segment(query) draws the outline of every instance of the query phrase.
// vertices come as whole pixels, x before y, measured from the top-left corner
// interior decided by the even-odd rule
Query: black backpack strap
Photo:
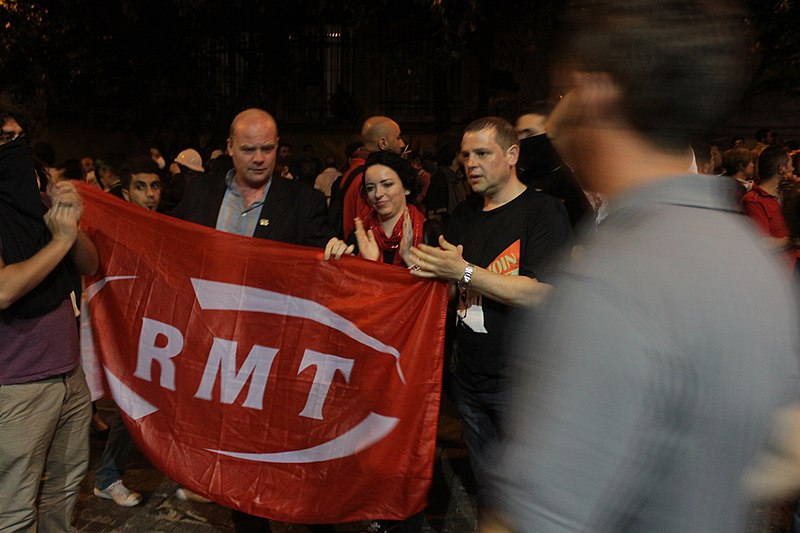
[[[349,174],[347,179],[344,183],[341,188],[342,196],[343,199],[347,191],[350,187],[357,176],[365,172],[366,165],[362,165],[357,167]]]

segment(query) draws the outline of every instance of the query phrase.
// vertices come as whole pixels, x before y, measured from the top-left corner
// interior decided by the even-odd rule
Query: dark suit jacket
[[[268,220],[267,225],[257,224],[253,237],[272,240],[286,243],[323,248],[334,233],[328,225],[326,202],[323,194],[305,184],[277,176],[273,176],[270,188],[259,216],[259,221]],[[214,228],[226,189],[225,176],[217,174],[196,177],[190,183],[181,202],[171,214],[177,218]]]

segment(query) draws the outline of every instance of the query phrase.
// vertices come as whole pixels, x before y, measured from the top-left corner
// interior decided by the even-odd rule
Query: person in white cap
[[[205,172],[199,152],[190,148],[180,152],[170,167],[171,174],[183,173],[184,169],[189,169],[199,173]]]
[[[171,176],[168,186],[163,189],[160,211],[164,212],[168,212],[180,202],[187,186],[196,176],[205,174],[202,158],[198,151],[192,148],[188,148],[180,152],[171,164],[169,168]]]

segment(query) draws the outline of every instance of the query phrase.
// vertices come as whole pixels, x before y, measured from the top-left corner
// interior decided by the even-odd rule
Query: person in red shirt
[[[764,235],[769,245],[777,251],[787,251],[793,265],[797,261],[797,251],[792,242],[782,209],[779,188],[782,181],[792,179],[794,169],[791,158],[786,149],[781,146],[769,146],[763,150],[758,161],[758,181],[749,192],[744,195],[741,202],[742,210],[756,225]]]
[[[401,136],[400,126],[393,120],[384,116],[374,116],[366,119],[363,124],[361,134],[363,145],[350,159],[350,167],[341,178],[340,188],[347,187],[343,192],[342,215],[341,221],[342,228],[334,228],[337,232],[342,231],[339,236],[346,241],[355,230],[354,219],[357,217],[365,219],[371,210],[361,193],[363,178],[363,165],[371,153],[382,151],[389,151],[402,155],[406,146]],[[353,179],[349,179],[352,172],[361,172]]]

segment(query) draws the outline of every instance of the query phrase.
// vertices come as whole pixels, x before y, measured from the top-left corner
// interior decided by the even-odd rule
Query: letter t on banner
[[[351,372],[354,364],[353,360],[309,350],[305,350],[298,374],[312,366],[316,367],[315,377],[305,406],[299,416],[323,420],[322,409],[337,369],[343,375],[345,382],[349,383]]]

